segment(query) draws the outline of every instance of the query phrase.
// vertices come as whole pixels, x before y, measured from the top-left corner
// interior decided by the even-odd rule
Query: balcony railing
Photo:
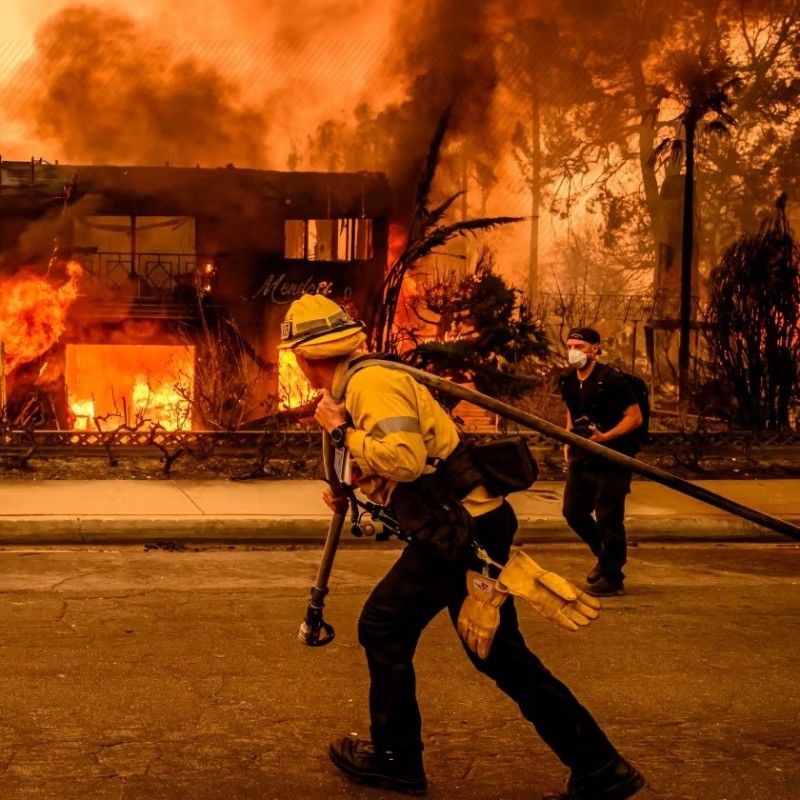
[[[82,293],[91,294],[99,290],[111,291],[141,299],[174,303],[182,289],[207,293],[212,291],[216,269],[213,258],[199,254],[107,252],[75,248],[71,254],[72,259],[78,262],[85,271],[80,284]]]

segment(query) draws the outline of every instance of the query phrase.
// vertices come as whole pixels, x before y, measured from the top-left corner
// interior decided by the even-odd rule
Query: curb
[[[626,517],[625,521],[628,545],[646,541],[657,542],[713,542],[736,541],[785,543],[792,540],[783,535],[748,521],[722,517],[652,518]],[[577,541],[578,537],[566,524],[552,519],[538,520],[524,518],[519,520],[519,527],[516,538],[518,542],[554,541],[567,540]],[[785,519],[796,524],[800,524],[800,517]]]
[[[277,518],[153,517],[146,518],[58,517],[0,517],[0,545],[18,545],[27,543],[46,544],[116,544],[153,542],[161,539],[213,543],[225,542],[322,543],[327,535],[329,520],[320,518],[303,518],[281,519]]]
[[[51,544],[73,545],[150,543],[163,539],[199,543],[222,543],[290,545],[295,544],[324,544],[330,518],[310,517],[279,518],[249,517],[152,517],[145,519],[130,517],[29,517],[0,517],[0,545]],[[647,541],[673,542],[704,541],[710,542],[733,541],[786,542],[787,537],[745,520],[710,515],[682,518],[626,517],[629,544]],[[519,517],[518,543],[578,541],[576,536],[561,518]],[[350,545],[369,544],[373,539],[352,537],[346,524],[342,541]],[[791,516],[786,521],[800,523],[800,516]]]

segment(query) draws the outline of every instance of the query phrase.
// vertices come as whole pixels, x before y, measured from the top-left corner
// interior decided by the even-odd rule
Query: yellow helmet
[[[290,305],[281,327],[281,342],[277,349],[293,349],[307,345],[320,345],[346,338],[363,329],[364,325],[361,321],[352,319],[344,308],[325,296],[318,294],[304,294]]]

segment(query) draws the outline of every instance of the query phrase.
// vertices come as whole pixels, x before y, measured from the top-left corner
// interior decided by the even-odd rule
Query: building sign
[[[260,287],[250,299],[262,297],[277,305],[284,305],[290,303],[304,294],[320,294],[327,297],[334,293],[335,282],[330,280],[319,280],[316,275],[309,276],[303,280],[288,280],[286,273],[269,275]],[[346,284],[342,290],[335,293],[346,301],[352,298],[353,290]]]

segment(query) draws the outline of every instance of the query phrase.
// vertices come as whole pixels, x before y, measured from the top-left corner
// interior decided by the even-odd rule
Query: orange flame
[[[391,266],[399,258],[407,244],[407,232],[404,224],[393,222],[389,225],[388,248],[388,266]]]
[[[11,373],[21,364],[31,361],[48,351],[58,340],[64,331],[68,309],[78,295],[78,280],[82,274],[82,268],[75,262],[68,262],[66,270],[70,279],[59,287],[46,278],[31,275],[14,277],[0,280],[0,339],[5,345],[6,372]]]
[[[95,419],[94,400],[78,400],[71,403],[70,407],[75,418],[72,426],[74,430],[90,430],[90,424]]]
[[[402,282],[395,314],[394,323],[395,331],[405,329],[417,329],[420,325],[420,319],[413,313],[414,301],[420,291],[417,280],[410,273],[406,273]],[[409,339],[402,339],[396,343],[400,354],[414,347],[413,342]]]

